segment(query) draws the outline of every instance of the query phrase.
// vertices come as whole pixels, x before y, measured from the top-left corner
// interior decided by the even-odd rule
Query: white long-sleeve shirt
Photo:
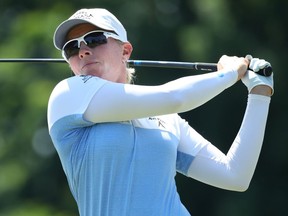
[[[174,178],[177,171],[203,182],[222,188],[241,191],[247,188],[252,177],[260,152],[263,140],[270,98],[257,95],[249,95],[248,102],[242,125],[228,153],[224,154],[198,133],[176,114],[198,107],[235,83],[237,79],[237,73],[233,71],[221,71],[203,75],[186,77],[158,86],[144,86],[114,83],[93,76],[77,76],[62,81],[56,86],[51,95],[48,107],[48,122],[50,134],[58,153],[72,193],[77,203],[80,215],[91,216],[99,215],[103,216],[152,215],[176,215],[183,216],[189,214],[181,202],[176,187]]]

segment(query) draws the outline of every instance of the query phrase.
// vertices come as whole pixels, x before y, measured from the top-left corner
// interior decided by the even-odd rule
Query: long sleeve
[[[243,191],[247,189],[249,185],[255,170],[262,146],[264,136],[270,101],[270,97],[250,94],[248,98],[248,101],[244,117],[239,131],[227,154],[224,154],[214,146],[211,144],[206,145],[195,158],[190,167],[188,172],[190,176],[198,180],[217,187],[230,190]]]
[[[162,85],[154,86],[145,86],[114,83],[108,82],[101,88],[97,91],[88,106],[84,116],[88,120],[92,122],[102,122],[121,121],[167,114],[184,112],[195,108],[203,104],[216,96],[226,89],[234,84],[237,80],[238,75],[237,71],[231,70],[223,70],[221,71],[194,76],[184,77],[167,83]]]

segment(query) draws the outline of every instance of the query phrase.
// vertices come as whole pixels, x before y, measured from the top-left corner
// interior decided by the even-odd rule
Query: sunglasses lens
[[[107,42],[107,39],[103,32],[91,32],[93,33],[88,33],[84,38],[85,43],[88,47],[93,48],[99,45],[108,43]],[[76,55],[79,53],[78,40],[80,39],[75,39],[64,46],[63,49],[65,55],[68,60],[71,56]]]
[[[106,44],[107,43],[107,39],[103,33],[101,32],[95,32],[97,33],[92,33],[86,36],[85,37],[84,39],[88,47],[93,48],[97,46],[102,44]]]
[[[66,57],[68,59],[72,56],[78,54],[79,50],[78,45],[78,41],[74,40],[76,41],[72,41],[67,44],[66,45],[63,49]]]

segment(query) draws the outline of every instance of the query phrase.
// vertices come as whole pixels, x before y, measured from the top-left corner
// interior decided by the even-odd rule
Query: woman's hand
[[[248,68],[249,62],[250,62],[248,58],[233,56],[231,56],[223,55],[220,59],[217,65],[218,70],[226,69],[230,69],[235,70],[238,72],[238,80],[240,80],[246,73]]]

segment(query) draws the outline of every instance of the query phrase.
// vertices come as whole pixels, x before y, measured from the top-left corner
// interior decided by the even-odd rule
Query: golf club
[[[215,63],[210,63],[190,62],[186,62],[164,61],[160,61],[140,60],[128,60],[128,62],[127,62],[129,66],[142,67],[153,67],[170,68],[185,69],[189,69],[205,71],[211,72],[213,71],[217,71],[217,64]],[[59,58],[0,58],[0,63],[54,63],[63,63],[67,62],[63,59]],[[258,74],[264,76],[270,76],[272,73],[272,67],[268,66],[256,72]]]

